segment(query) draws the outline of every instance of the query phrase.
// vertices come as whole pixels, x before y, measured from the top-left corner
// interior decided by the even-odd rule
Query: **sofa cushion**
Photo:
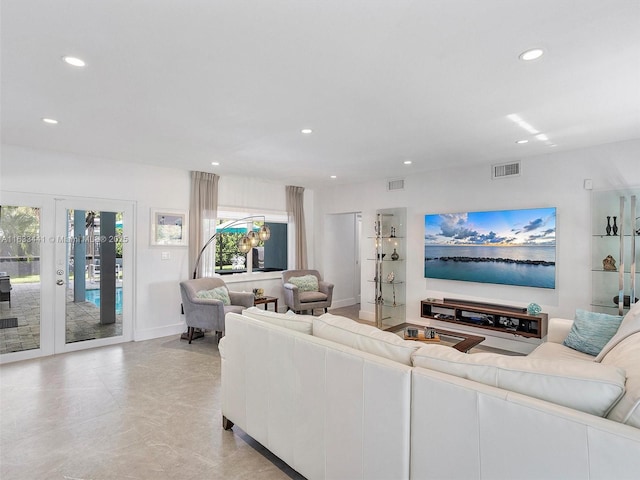
[[[615,334],[623,317],[577,309],[574,321],[570,331],[562,344],[577,351],[596,356],[605,345]]]
[[[305,276],[294,277],[290,277],[287,282],[295,285],[302,292],[319,291],[318,278],[314,275],[303,275]]]
[[[417,342],[405,340],[390,332],[385,332],[375,327],[362,324],[347,318],[325,313],[323,316],[313,318],[313,335],[363,351],[411,366],[411,356],[421,345]]]
[[[640,302],[634,304],[624,317],[616,333],[602,349],[595,359],[596,363],[602,361],[609,352],[618,344],[628,337],[640,331]]]
[[[540,358],[550,360],[575,360],[594,361],[594,356],[583,353],[568,347],[560,343],[547,342],[543,342],[527,355],[528,358]]]
[[[231,303],[228,291],[225,286],[220,286],[222,287],[217,287],[210,290],[201,290],[196,293],[196,298],[211,299],[218,300],[222,301],[224,305],[230,305]]]
[[[299,299],[301,303],[306,303],[323,301],[327,301],[327,295],[321,292],[317,291],[309,291],[307,292],[301,292],[299,295]]]
[[[307,334],[312,334],[312,317],[308,315],[298,315],[291,311],[284,314],[265,310],[256,307],[252,307],[243,311],[243,315],[269,323]]]
[[[626,377],[625,394],[609,413],[607,418],[639,428],[640,428],[640,332],[627,337],[616,345],[604,358],[601,363],[604,365],[613,366],[625,369],[626,373]]]
[[[440,345],[423,345],[413,356],[413,365],[438,371],[519,393],[600,416],[605,416],[624,393],[625,385],[625,372],[620,368],[588,361],[576,360],[550,360],[488,353],[464,354],[452,348]]]

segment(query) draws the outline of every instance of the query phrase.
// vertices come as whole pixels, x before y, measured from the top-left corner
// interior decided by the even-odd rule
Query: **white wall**
[[[590,192],[583,189],[583,179],[593,179],[594,189],[640,185],[640,139],[522,160],[522,177],[498,180],[490,180],[490,165],[462,170],[447,169],[416,175],[405,169],[405,191],[387,192],[385,181],[334,187],[316,191],[305,190],[305,208],[310,267],[329,272],[337,271],[336,260],[326,253],[324,237],[314,233],[323,231],[327,215],[363,211],[363,250],[372,222],[367,222],[379,208],[407,207],[407,319],[419,320],[419,303],[422,298],[448,296],[519,305],[537,302],[551,315],[572,317],[576,308],[590,308]],[[172,248],[170,260],[160,260],[162,249],[149,246],[149,212],[151,208],[189,209],[189,171],[126,163],[117,165],[97,159],[3,145],[0,169],[0,190],[39,193],[54,196],[80,196],[135,201],[137,215],[136,236],[136,297],[134,335],[137,340],[182,331],[183,321],[179,311],[180,300],[177,283],[190,275],[186,248]],[[422,270],[423,220],[424,213],[432,213],[536,207],[557,206],[557,285],[555,290],[538,289],[424,279]],[[221,205],[285,211],[284,185],[253,178],[223,177],[220,181],[219,201]],[[362,278],[362,308],[368,307],[370,284]],[[278,279],[266,281],[267,293],[279,291]],[[243,287],[265,286],[258,281],[245,279],[240,282]]]
[[[363,249],[373,223],[368,221],[377,209],[407,206],[407,320],[419,320],[419,300],[429,297],[441,298],[445,296],[490,302],[525,306],[532,302],[538,303],[552,316],[573,317],[576,308],[589,309],[591,293],[591,262],[590,245],[591,241],[590,191],[583,189],[584,179],[592,179],[594,190],[640,185],[640,139],[573,151],[556,153],[522,160],[522,176],[497,180],[491,180],[491,165],[461,169],[444,169],[422,174],[412,174],[410,168],[404,169],[405,190],[387,192],[385,181],[333,187],[316,191],[316,224],[321,225],[326,214],[356,211],[363,211]],[[437,213],[529,208],[534,207],[557,207],[557,281],[555,290],[428,279],[423,278],[423,256],[424,214]],[[362,308],[373,311],[371,287],[362,282]],[[320,267],[328,270],[333,258],[323,255],[323,245],[318,245],[316,261]]]
[[[184,320],[180,312],[179,280],[188,279],[193,266],[188,265],[187,248],[152,247],[149,243],[150,209],[189,210],[190,172],[179,168],[166,168],[130,163],[116,163],[95,158],[2,145],[0,169],[0,203],[3,191],[49,195],[52,203],[54,198],[73,196],[133,201],[136,212],[135,241],[135,281],[134,336],[136,340],[151,338],[183,332]],[[219,205],[285,212],[285,185],[253,178],[221,177],[219,184]],[[271,275],[261,280],[256,273],[253,278],[238,278],[238,290],[250,290],[256,287],[264,287],[267,294],[279,295],[281,288],[281,277]],[[305,190],[305,209],[310,252],[313,252],[314,238],[313,220],[314,212],[314,191]],[[170,251],[170,260],[161,260],[161,252]],[[309,261],[313,265],[313,255]]]

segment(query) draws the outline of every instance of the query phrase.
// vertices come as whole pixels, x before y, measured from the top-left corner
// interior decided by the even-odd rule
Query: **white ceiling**
[[[222,175],[250,175],[309,187],[379,178],[396,178],[444,166],[489,164],[640,137],[640,0],[50,0],[1,0],[2,143],[87,155],[92,157],[217,172]],[[538,140],[506,117],[515,113],[550,139],[546,142]],[[517,58],[521,51],[540,46],[547,52],[541,59],[526,63]],[[79,56],[87,62],[85,69],[72,68],[60,60],[63,55]],[[59,125],[44,125],[42,117],[58,118]],[[314,129],[310,136],[299,133],[305,127]],[[518,139],[530,139],[526,145],[515,144]]]

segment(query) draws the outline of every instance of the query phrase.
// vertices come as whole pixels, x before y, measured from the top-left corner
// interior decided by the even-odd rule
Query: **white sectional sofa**
[[[318,317],[268,312],[251,308],[241,314],[226,315],[226,335],[221,341],[223,427],[230,428],[234,423],[308,479],[592,479],[640,479],[640,304],[627,315],[615,336],[596,358],[561,345],[573,321],[552,318],[547,341],[525,358],[486,353],[464,354],[445,346],[420,344],[341,317],[326,314]]]

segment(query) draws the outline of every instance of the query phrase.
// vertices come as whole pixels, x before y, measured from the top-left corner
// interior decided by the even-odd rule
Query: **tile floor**
[[[207,479],[272,479],[303,478],[235,426],[232,431],[224,431],[221,426],[220,399],[220,358],[214,338],[208,334],[190,345],[176,336],[99,348],[8,364],[0,366],[0,479],[5,480],[38,479],[176,479],[184,480]]]

